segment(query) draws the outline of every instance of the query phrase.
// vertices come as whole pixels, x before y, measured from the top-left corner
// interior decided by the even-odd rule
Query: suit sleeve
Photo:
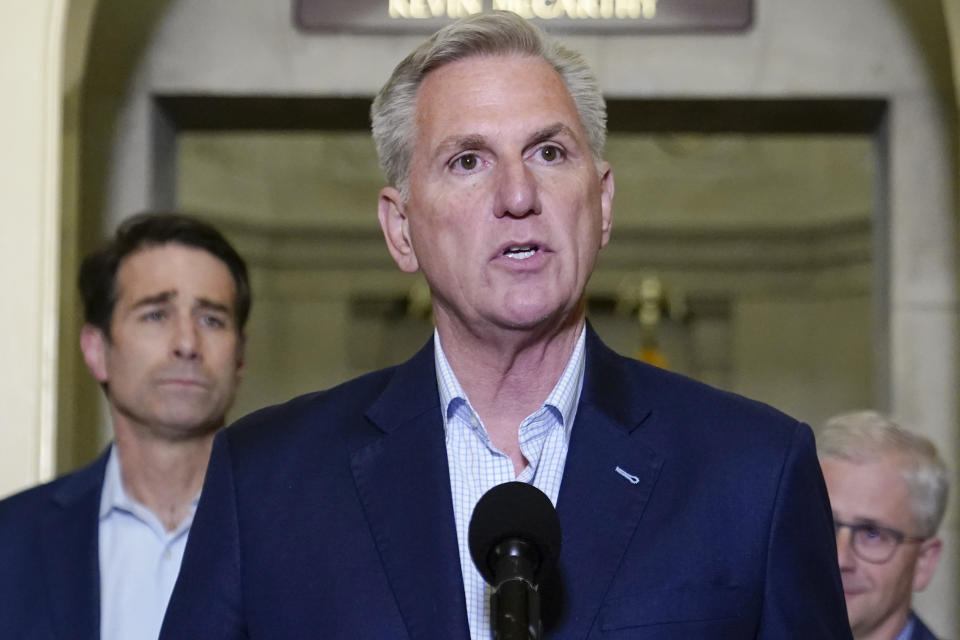
[[[772,519],[767,559],[764,600],[758,637],[765,640],[789,638],[851,639],[838,565],[832,515],[810,428],[801,424],[796,430],[784,463]]]
[[[221,431],[215,439],[201,497],[189,535],[180,572],[163,623],[160,640],[218,639],[230,640],[247,638],[243,609],[237,504],[229,442],[225,431]]]

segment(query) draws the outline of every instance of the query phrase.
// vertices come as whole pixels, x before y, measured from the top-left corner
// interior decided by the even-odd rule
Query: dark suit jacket
[[[929,630],[916,614],[912,614],[914,619],[914,626],[913,631],[910,637],[910,640],[938,640],[934,634]]]
[[[0,638],[23,640],[94,640],[99,638],[100,624],[98,530],[98,514],[108,452],[86,468],[0,501]]]
[[[825,639],[850,638],[837,563],[832,519],[809,428],[765,406],[614,354],[589,330],[584,383],[558,500],[564,542],[557,572],[543,590],[545,628],[550,638]],[[432,343],[405,364],[254,413],[218,435],[181,572],[167,614],[161,639],[318,638],[446,640],[469,637]],[[617,466],[640,478],[634,485],[614,470]]]

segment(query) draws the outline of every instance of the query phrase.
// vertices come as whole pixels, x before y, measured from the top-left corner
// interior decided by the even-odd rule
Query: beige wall
[[[954,0],[942,0],[945,22],[950,41],[953,77],[953,82],[955,93],[956,104],[960,104],[960,4]]]
[[[0,406],[4,407],[0,427],[0,495],[50,477],[53,471],[54,457],[59,269],[61,119],[62,55],[68,4],[65,0],[13,0],[0,4],[0,82],[4,92],[4,117],[0,119],[0,137],[4,142],[0,156],[0,207],[3,217],[0,239],[0,287],[7,302],[0,318],[0,362],[5,363],[0,393]]]
[[[871,136],[738,134],[708,135],[613,133],[609,137],[605,154],[615,169],[617,185],[613,242],[603,253],[588,289],[591,319],[603,339],[623,354],[637,354],[641,338],[635,310],[626,299],[644,277],[655,276],[664,287],[672,313],[658,331],[672,370],[703,380],[717,367],[726,373],[712,383],[769,403],[812,425],[852,406],[872,406],[876,403],[871,256],[875,150]],[[187,132],[179,135],[176,184],[177,208],[206,214],[234,241],[251,266],[255,297],[248,334],[247,365],[234,416],[403,360],[421,346],[428,330],[404,341],[400,327],[405,320],[390,303],[402,299],[415,280],[401,276],[387,254],[372,205],[383,180],[368,130],[344,132]],[[705,314],[726,325],[726,331],[703,331]],[[304,286],[283,285],[293,271]],[[383,336],[400,348],[376,347]],[[376,290],[361,284],[363,278],[379,281]],[[375,347],[383,356],[368,357]],[[608,308],[619,297],[618,310]]]
[[[78,210],[79,105],[88,35],[97,0],[14,0],[0,4],[0,84],[4,92],[4,116],[0,121],[0,207],[3,217],[0,238],[0,284],[8,302],[0,320],[0,361],[7,364],[0,389],[0,404],[4,409],[0,427],[0,496],[51,478],[56,472],[58,437],[72,444],[70,428],[60,429],[74,401],[72,386],[61,383],[79,375],[76,359],[59,355],[76,348],[76,323],[67,323],[61,332],[60,313],[75,314],[77,303],[70,284],[76,273]]]

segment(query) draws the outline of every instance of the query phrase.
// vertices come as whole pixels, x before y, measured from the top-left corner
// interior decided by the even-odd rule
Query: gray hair
[[[902,457],[906,461],[901,474],[907,486],[915,522],[922,537],[932,537],[937,531],[945,512],[949,487],[948,472],[934,445],[929,439],[905,429],[877,411],[864,410],[840,414],[829,419],[817,432],[817,451],[820,458],[841,459],[857,463],[872,462],[890,454]]]
[[[598,164],[602,157],[606,136],[606,105],[593,73],[578,53],[564,47],[525,19],[512,12],[494,11],[469,16],[442,28],[400,62],[373,102],[371,109],[372,131],[382,169],[389,183],[399,188],[406,198],[409,177],[408,173],[415,132],[415,110],[420,84],[429,72],[446,64],[475,56],[488,55],[518,55],[542,58],[552,66],[561,77],[575,104],[593,155]]]

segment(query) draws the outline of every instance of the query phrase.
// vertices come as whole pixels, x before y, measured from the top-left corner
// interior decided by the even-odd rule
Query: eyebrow
[[[199,298],[195,307],[204,310],[211,310],[221,312],[230,315],[233,313],[232,309],[226,304],[214,301],[207,298]]]
[[[843,518],[839,518],[834,514],[834,520],[839,520],[851,525],[858,526],[870,526],[887,529],[892,529],[896,530],[896,527],[873,518],[857,516],[849,520]]]
[[[463,136],[452,136],[443,140],[437,148],[444,150],[450,149],[457,152],[472,149],[476,149],[486,145],[486,138],[478,134]]]
[[[568,126],[562,123],[558,122],[542,129],[536,132],[531,138],[529,145],[534,145],[556,137],[561,134],[565,134],[573,137],[573,132]]]
[[[437,148],[445,151],[450,150],[458,152],[487,146],[487,138],[479,133],[462,136],[452,136],[441,141]],[[535,145],[563,134],[573,137],[573,132],[570,127],[562,123],[557,122],[534,132],[525,146],[527,147]]]
[[[873,518],[856,518],[853,524],[861,525],[878,527],[885,528],[892,528],[891,525],[885,523],[880,521]]]
[[[169,290],[163,292],[142,298],[134,303],[131,308],[136,309],[141,307],[167,303],[171,300],[176,297],[177,293],[175,290]]]
[[[144,307],[167,303],[174,299],[179,293],[175,290],[169,290],[153,295],[144,297],[136,302],[131,309],[138,309]],[[211,310],[231,314],[232,311],[229,305],[206,298],[200,297],[194,307],[203,310]]]

